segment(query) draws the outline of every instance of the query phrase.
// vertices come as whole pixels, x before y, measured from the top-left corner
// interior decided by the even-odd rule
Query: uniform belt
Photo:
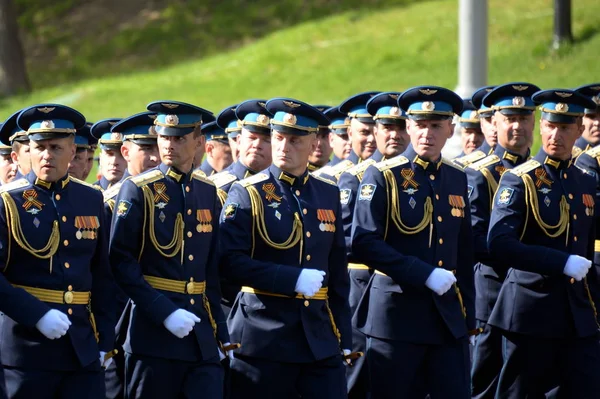
[[[594,251],[596,252],[600,252],[600,240],[595,240]]]
[[[274,296],[274,297],[302,299],[321,300],[328,300],[328,288],[324,287],[320,288],[318,292],[314,296],[310,297],[305,297],[304,295],[298,294],[294,297],[269,292],[255,289],[244,285],[241,289],[242,292],[258,295]]]
[[[369,267],[363,264],[349,263],[348,265],[348,269],[357,270],[371,270]]]
[[[144,278],[153,288],[161,290],[166,291],[184,294],[204,294],[206,289],[206,281],[198,282],[193,281],[193,277],[188,281],[184,281],[167,279],[153,276],[144,275]]]
[[[14,287],[23,289],[24,290],[41,301],[49,303],[76,305],[85,305],[89,304],[91,296],[91,292],[84,292],[66,291],[54,290],[18,285],[13,285]]]

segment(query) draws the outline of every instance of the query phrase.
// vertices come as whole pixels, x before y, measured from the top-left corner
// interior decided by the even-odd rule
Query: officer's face
[[[583,123],[584,129],[583,136],[590,144],[594,145],[600,144],[600,111],[594,114],[586,114],[583,118]]]
[[[135,176],[158,165],[160,159],[157,145],[143,144],[136,144],[126,140],[121,148],[121,153],[127,164],[127,169],[132,176]]]
[[[494,125],[497,131],[498,139],[498,143],[504,148],[517,153],[525,154],[532,143],[533,139],[533,132],[535,125],[535,121],[533,113],[528,115],[505,115],[500,112],[495,112],[493,119]]]
[[[0,155],[0,184],[5,184],[10,182],[15,179],[16,170],[16,166],[13,162],[10,153],[5,155]]]
[[[409,134],[411,139],[411,143],[415,151],[420,157],[430,161],[435,161],[439,159],[442,150],[447,140],[452,136],[453,132],[451,120],[409,120],[407,124]]]
[[[481,129],[484,135],[485,140],[489,145],[493,147],[497,144],[497,133],[493,123],[493,116],[487,117],[480,117],[480,123]]]
[[[540,122],[540,133],[542,137],[542,146],[545,152],[552,157],[564,160],[570,159],[573,146],[578,137],[580,137],[584,128],[579,118],[577,123],[555,123],[542,119]]]
[[[329,160],[332,150],[329,141],[329,132],[325,133],[320,133],[316,135],[316,144],[315,151],[310,154],[309,158],[309,162],[319,166],[324,166]]]
[[[165,136],[158,134],[157,143],[161,160],[165,165],[174,167],[183,172],[186,173],[191,170],[198,147],[202,145],[202,153],[203,151],[203,140],[204,136],[200,135],[194,137],[194,133],[190,133],[183,136]]]
[[[352,148],[359,157],[364,160],[370,157],[374,153],[377,148],[374,135],[374,124],[365,124],[352,117],[350,124],[349,133],[349,138],[351,142]]]
[[[13,146],[13,151],[11,152],[11,156],[13,163],[17,165],[23,175],[28,174],[31,170],[31,162],[30,147],[29,143],[18,143]]]
[[[200,138],[200,144],[197,148],[193,159],[193,165],[196,167],[200,165],[201,164],[205,154],[206,139],[204,135],[203,134]]]
[[[87,151],[87,158],[86,167],[83,173],[84,175],[84,179],[82,180],[86,180],[93,166],[94,155],[95,149],[91,149]]]
[[[482,145],[484,140],[484,137],[480,129],[470,128],[461,128],[461,139],[462,149],[464,154],[469,154]]]
[[[387,158],[393,157],[402,153],[408,145],[410,139],[406,130],[406,125],[404,122],[400,124],[385,124],[377,123],[374,133],[378,150]]]
[[[309,155],[316,149],[316,134],[311,134],[304,136],[300,136],[282,133],[275,130],[272,133],[272,140],[273,162],[279,168],[293,175],[298,176],[302,175],[306,169]]]
[[[64,177],[67,173],[70,161],[75,157],[76,149],[73,136],[72,137],[60,138],[37,141],[30,141],[31,167],[38,178],[48,182],[54,182]]]
[[[68,171],[69,175],[78,179],[83,180],[85,176],[84,176],[87,165],[87,154],[89,152],[85,149],[77,149],[75,155],[71,161],[68,166]]]
[[[103,149],[100,154],[100,161],[101,173],[109,182],[114,183],[118,182],[122,177],[125,171],[126,163],[119,149]]]
[[[212,166],[216,171],[220,171],[227,167],[233,162],[232,151],[229,145],[216,141],[212,140],[206,143],[206,152]]]
[[[231,149],[232,158],[233,162],[236,162],[238,158],[239,153],[238,155],[239,150],[238,149],[238,145],[237,136],[234,138],[228,138],[229,145]]]
[[[262,134],[257,134],[243,128],[238,138],[239,159],[241,160],[242,164],[254,171],[259,171],[268,167],[272,163],[271,140],[271,136]]]
[[[338,134],[331,132],[329,136],[330,144],[331,148],[333,149],[333,153],[337,158],[342,159],[346,159],[350,155],[352,148],[351,143],[347,134]]]

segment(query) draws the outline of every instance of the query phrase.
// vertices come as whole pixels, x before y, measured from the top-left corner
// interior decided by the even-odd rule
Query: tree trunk
[[[16,12],[11,0],[0,0],[0,97],[7,96],[30,91],[30,83],[28,78],[26,69],[23,48],[19,36],[19,29]]]

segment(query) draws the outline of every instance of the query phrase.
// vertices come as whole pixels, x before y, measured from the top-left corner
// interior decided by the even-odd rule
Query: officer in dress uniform
[[[336,174],[338,169],[341,170],[352,166],[352,162],[346,160],[352,151],[351,143],[348,137],[348,131],[350,124],[350,120],[347,114],[341,113],[337,106],[328,109],[323,112],[326,117],[330,120],[329,131],[329,141],[333,156],[331,160],[324,166],[312,172],[315,176],[328,176],[328,178]]]
[[[11,156],[12,148],[8,141],[4,142],[0,137],[0,185],[4,185],[14,180],[16,173],[16,165],[14,165]],[[0,124],[0,129],[2,128],[2,124]]]
[[[573,398],[596,398],[600,389],[597,373],[600,368],[600,344],[598,340],[598,323],[596,310],[597,288],[596,272],[592,265],[594,231],[595,181],[587,172],[573,165],[571,151],[575,141],[582,133],[581,117],[585,108],[593,107],[592,101],[570,90],[554,89],[536,92],[531,99],[540,106],[542,114],[540,125],[542,147],[534,158],[503,174],[496,193],[490,221],[488,244],[490,255],[508,272],[488,322],[494,328],[499,329],[503,337],[504,364],[499,379],[496,398],[542,397],[553,388],[558,387],[558,397]]]
[[[481,129],[484,135],[485,140],[481,147],[478,149],[488,155],[493,153],[497,140],[497,135],[493,126],[492,119],[494,112],[493,110],[483,104],[483,98],[497,86],[485,86],[474,92],[471,98],[471,102],[476,109],[477,109],[480,122]]]
[[[237,137],[241,131],[241,127],[237,124],[237,118],[235,115],[235,110],[238,104],[235,104],[230,106],[223,109],[218,115],[216,119],[217,124],[220,128],[224,129],[226,134],[227,134],[229,146],[230,146],[232,155],[233,163],[237,162],[239,150],[238,149]]]
[[[91,137],[90,130],[92,125],[87,122],[83,126],[78,129],[75,136],[75,140],[76,152],[68,167],[68,174],[73,177],[83,181],[86,177],[85,175],[87,168],[88,151],[91,151],[90,138]]]
[[[586,170],[596,178],[596,200],[600,203],[600,146],[597,145],[600,140],[600,83],[596,84],[582,86],[575,90],[581,94],[590,98],[596,103],[596,107],[588,108],[584,109],[584,115],[582,121],[584,128],[582,135],[576,142],[574,149],[578,146],[578,142],[585,141],[585,143],[581,144],[581,148],[588,148],[577,156],[574,151],[576,158],[576,164]],[[598,268],[600,264],[600,214],[596,214],[596,234],[594,260],[598,272],[600,272]]]
[[[477,336],[473,359],[472,376],[472,398],[495,398],[497,383],[502,366],[502,337],[496,329],[492,329],[486,324],[506,275],[505,270],[502,266],[496,267],[487,247],[487,236],[493,199],[501,176],[507,171],[525,162],[529,157],[529,150],[535,126],[534,115],[535,105],[530,95],[540,90],[537,86],[527,83],[509,83],[496,88],[487,95],[484,101],[495,113],[492,119],[498,142],[495,147],[494,153],[470,165],[464,169],[467,176],[470,207],[474,241],[475,269],[475,281],[476,295],[475,306],[477,326],[481,334]]]
[[[266,102],[266,108],[272,115],[273,164],[256,175],[235,183],[231,188],[221,216],[221,248],[226,262],[223,269],[227,277],[243,286],[231,311],[228,322],[233,340],[241,340],[241,347],[232,363],[232,398],[260,397],[277,398],[345,398],[347,394],[342,352],[350,354],[351,342],[350,313],[347,299],[349,286],[338,190],[334,184],[309,174],[307,168],[308,155],[314,150],[317,127],[327,122],[325,116],[310,105],[293,99],[277,98]]]
[[[101,178],[93,184],[100,186],[103,190],[107,190],[113,185],[119,182],[122,178],[125,170],[127,166],[126,162],[121,153],[121,148],[123,141],[123,137],[122,133],[111,131],[112,127],[122,119],[118,118],[111,118],[96,122],[90,129],[90,135],[97,140],[101,150],[100,155],[100,166]]]
[[[8,118],[0,127],[0,138],[3,142],[8,143],[12,146],[11,157],[14,164],[17,165],[17,170],[15,175],[15,179],[20,179],[29,173],[31,169],[31,165],[29,143],[29,139],[26,131],[23,131],[17,124],[17,119],[22,110],[19,110]]]
[[[316,171],[328,164],[333,150],[330,143],[329,137],[330,133],[329,128],[329,123],[326,125],[319,125],[316,137],[317,139],[316,147],[313,153],[309,157],[308,168],[311,173]],[[320,110],[319,108],[315,107],[316,108]]]
[[[476,109],[469,98],[468,100],[463,99],[463,110],[461,114],[457,119],[459,129],[460,129],[462,153],[459,157],[470,154],[479,148],[485,140],[485,138],[482,132],[479,116]]]
[[[441,151],[447,139],[452,136],[451,118],[462,110],[462,99],[450,90],[433,86],[411,88],[399,97],[398,105],[408,115],[407,128],[413,145],[400,156],[369,166],[364,175],[355,208],[355,221],[352,233],[352,253],[356,260],[376,270],[354,316],[356,325],[367,337],[367,355],[372,399],[387,398],[422,397],[425,385],[432,398],[469,398],[470,392],[468,334],[475,330],[472,243],[466,179],[464,173],[448,161],[442,160]]]
[[[351,167],[341,174],[338,181],[346,246],[347,250],[350,284],[349,305],[353,315],[371,277],[372,271],[365,265],[356,262],[351,253],[351,233],[354,216],[354,210],[359,186],[362,180],[363,175],[368,166],[372,165],[382,160],[392,158],[404,152],[408,144],[409,140],[406,130],[406,117],[396,103],[400,93],[394,92],[385,92],[374,96],[366,103],[366,108],[375,122],[374,136],[376,141],[377,149],[369,159]],[[369,393],[367,368],[364,357],[357,359],[353,367],[347,369],[348,390],[350,398],[367,398]],[[353,351],[366,353],[366,337],[353,326]]]
[[[40,104],[24,110],[17,119],[18,124],[30,137],[32,169],[27,176],[3,187],[1,191],[0,211],[0,289],[5,300],[4,314],[0,316],[1,358],[4,367],[8,396],[12,398],[104,398],[104,384],[101,366],[109,364],[114,342],[114,284],[107,260],[108,232],[103,217],[101,191],[66,174],[68,165],[75,152],[73,134],[86,122],[82,114],[68,107],[54,104]]]
[[[103,192],[107,222],[111,224],[116,197],[123,182],[129,178],[140,174],[157,166],[160,159],[156,142],[157,137],[153,128],[154,120],[157,114],[147,111],[123,119],[111,127],[111,133],[117,133],[123,135],[123,143],[121,147],[121,152],[127,164],[123,177],[119,183],[113,185]],[[130,308],[126,308],[128,297],[121,289],[117,289],[117,308],[116,315],[118,322],[115,329],[116,339],[115,347],[119,350],[110,366],[106,370],[105,375],[106,399],[120,399],[125,397],[124,383],[125,375],[125,360],[122,346],[125,341],[129,322]]]
[[[206,139],[205,151],[206,155],[205,159],[200,166],[200,170],[204,172],[206,176],[210,176],[223,170],[232,164],[233,160],[232,155],[232,151],[229,145],[228,137],[224,130],[217,125],[215,120],[214,122],[205,123],[202,127],[202,131]]]
[[[573,153],[576,158],[580,153],[595,147],[600,143],[600,112],[598,106],[600,103],[600,83],[595,83],[581,86],[574,91],[592,99],[597,106],[584,110],[583,122],[584,130],[581,137],[576,140]]]
[[[204,117],[210,115],[209,111],[189,104],[172,101],[158,101],[148,105],[148,110],[158,113],[154,123],[162,163],[158,167],[124,181],[116,199],[111,234],[109,256],[116,280],[132,302],[128,332],[124,346],[126,370],[126,398],[167,398],[192,397],[201,393],[207,398],[221,398],[223,373],[219,360],[229,344],[229,337],[220,304],[217,237],[220,206],[214,185],[198,171],[193,171],[193,161],[197,146],[202,145],[200,126]]]

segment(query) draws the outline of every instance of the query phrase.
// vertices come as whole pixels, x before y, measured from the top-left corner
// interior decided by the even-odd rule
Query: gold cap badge
[[[169,125],[175,126],[179,124],[179,119],[177,115],[170,114],[165,116],[165,123]]]
[[[524,106],[525,105],[525,101],[524,97],[518,96],[517,96],[513,98],[512,101],[513,106],[520,107]]]
[[[423,102],[421,106],[422,110],[427,111],[432,111],[435,109],[435,105],[434,103],[430,101],[425,101],[427,102]]]
[[[567,104],[563,103],[557,103],[555,107],[555,110],[558,112],[564,113],[568,112],[569,108]]]
[[[297,121],[297,119],[295,115],[288,113],[286,113],[283,117],[283,122],[284,122],[291,125],[296,125]]]

